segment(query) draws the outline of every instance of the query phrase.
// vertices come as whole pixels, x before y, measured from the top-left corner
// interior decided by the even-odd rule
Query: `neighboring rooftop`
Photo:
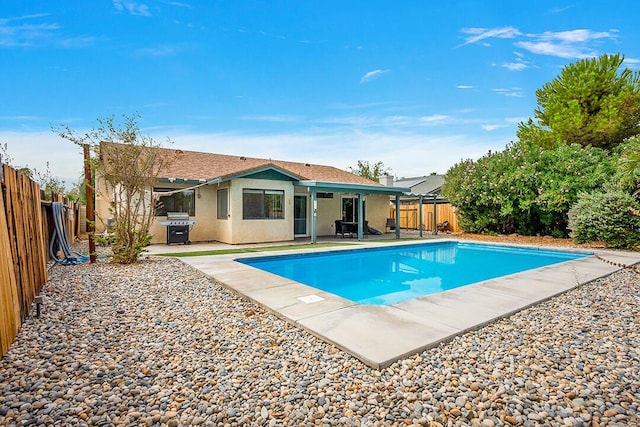
[[[393,181],[392,184],[393,187],[403,187],[411,189],[411,194],[440,194],[441,188],[444,183],[444,175],[433,174],[425,176],[405,178],[401,178]],[[390,180],[386,180],[384,176],[381,180],[382,184],[390,185]]]

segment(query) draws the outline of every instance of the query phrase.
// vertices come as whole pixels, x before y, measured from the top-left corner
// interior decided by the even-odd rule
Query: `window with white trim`
[[[217,219],[227,220],[228,216],[228,188],[217,189]]]
[[[244,188],[243,191],[243,219],[284,219],[284,190],[249,189]]]

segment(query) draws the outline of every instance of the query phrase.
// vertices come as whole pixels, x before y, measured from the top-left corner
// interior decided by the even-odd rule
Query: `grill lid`
[[[167,220],[170,221],[180,221],[189,220],[189,213],[185,212],[167,212]]]

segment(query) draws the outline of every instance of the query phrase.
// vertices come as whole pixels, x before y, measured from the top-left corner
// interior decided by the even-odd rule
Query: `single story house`
[[[336,220],[351,223],[359,240],[367,231],[364,224],[384,231],[389,212],[389,197],[402,195],[408,188],[388,187],[331,166],[162,148],[155,148],[174,160],[160,170],[160,177],[154,185],[153,192],[160,199],[150,231],[153,236],[152,243],[167,243],[166,221],[168,212],[183,212],[194,222],[189,231],[189,240],[193,242],[216,241],[232,244],[290,241],[297,237],[308,236],[314,244],[318,236],[336,235]],[[103,228],[114,201],[103,185],[96,198],[96,215]]]

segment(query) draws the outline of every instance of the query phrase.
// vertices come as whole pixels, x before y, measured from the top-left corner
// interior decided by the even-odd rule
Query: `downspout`
[[[419,197],[419,236],[422,237],[423,237],[423,208],[422,210],[423,204],[423,197],[421,194]]]
[[[357,229],[358,241],[362,241],[363,239],[363,229],[364,219],[363,204],[363,200],[362,193],[358,193],[358,227]]]
[[[396,219],[395,217],[396,222],[395,231],[397,240],[398,239],[400,239],[400,195],[396,195],[395,203],[396,211]]]
[[[315,188],[310,188],[311,194],[311,204],[312,208],[311,223],[311,243],[316,245],[317,241],[317,196]]]

